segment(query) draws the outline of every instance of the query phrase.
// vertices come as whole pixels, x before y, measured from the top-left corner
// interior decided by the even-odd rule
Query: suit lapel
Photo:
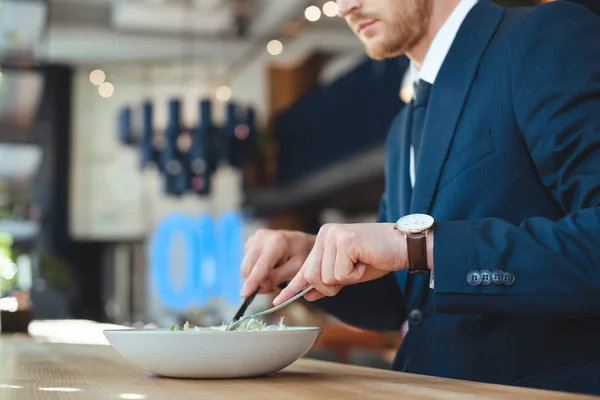
[[[412,191],[410,176],[410,151],[411,141],[410,128],[413,118],[412,107],[409,104],[404,107],[403,112],[405,116],[403,126],[403,135],[400,139],[401,143],[400,153],[400,186],[401,190],[400,201],[400,212],[399,216],[407,215],[410,211]]]
[[[385,167],[386,173],[387,213],[388,221],[392,222],[409,212],[411,197],[411,189],[409,173],[409,153],[407,150],[410,146],[410,136],[408,133],[408,127],[410,123],[410,117],[409,106],[404,106],[401,110],[391,126],[386,147],[386,163]]]
[[[420,157],[416,172],[416,180],[412,195],[410,213],[429,213],[431,208],[441,173],[457,127],[458,122],[482,57],[503,15],[503,9],[484,0],[481,1],[474,7],[464,21],[439,72],[431,91],[426,118],[424,123]]]

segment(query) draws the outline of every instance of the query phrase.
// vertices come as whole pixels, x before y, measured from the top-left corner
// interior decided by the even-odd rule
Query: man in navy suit
[[[538,388],[600,394],[600,44],[600,18],[579,4],[557,1],[531,8],[504,9],[484,0],[338,0],[339,10],[374,60],[406,54],[410,59],[416,94],[393,122],[387,140],[386,183],[377,224],[325,225],[316,237],[301,232],[259,231],[248,240],[242,271],[247,280],[241,295],[248,295],[258,287],[265,291],[292,279],[275,301],[277,305],[310,284],[315,288],[305,298],[344,321],[366,329],[397,330],[408,320],[409,327],[392,368],[413,373]]]

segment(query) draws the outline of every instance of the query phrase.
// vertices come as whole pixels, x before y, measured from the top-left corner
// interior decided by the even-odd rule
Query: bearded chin
[[[367,45],[365,49],[368,56],[372,59],[378,61],[399,56],[405,53],[406,48],[400,44],[390,44],[386,45],[382,45],[372,46]]]
[[[412,4],[407,10],[405,15],[399,15],[394,19],[395,25],[389,30],[387,38],[378,42],[365,43],[365,50],[370,58],[376,60],[383,60],[389,58],[393,58],[404,54],[418,44],[426,35],[432,13],[433,5],[433,0],[412,0]]]

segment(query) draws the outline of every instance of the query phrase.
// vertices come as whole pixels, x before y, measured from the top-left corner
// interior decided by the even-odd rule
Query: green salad
[[[232,331],[245,332],[268,331],[277,331],[286,330],[286,327],[283,322],[283,316],[278,324],[269,325],[264,322],[263,321],[251,318],[243,321],[233,328]],[[186,322],[182,327],[176,324],[171,327],[171,331],[225,331],[228,326],[225,324],[220,326],[210,327],[205,327],[191,326],[187,320]]]

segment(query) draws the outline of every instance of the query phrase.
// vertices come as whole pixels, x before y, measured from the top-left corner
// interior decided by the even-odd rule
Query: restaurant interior
[[[364,48],[337,13],[336,1],[318,0],[29,0],[1,0],[0,20],[0,301],[2,334],[27,333],[66,341],[75,336],[81,341],[105,340],[87,327],[95,324],[151,329],[181,325],[214,326],[229,320],[242,302],[240,264],[246,239],[261,228],[317,232],[324,223],[374,222],[383,188],[384,142],[391,121],[412,95],[406,56],[374,62],[365,55]],[[316,310],[307,302],[296,302],[267,319],[297,326],[320,326],[324,331],[306,357],[375,368],[388,368],[403,337],[402,331],[382,333],[356,329]],[[259,295],[248,312],[269,308],[274,296]],[[504,6],[537,5],[536,0],[497,0]]]

